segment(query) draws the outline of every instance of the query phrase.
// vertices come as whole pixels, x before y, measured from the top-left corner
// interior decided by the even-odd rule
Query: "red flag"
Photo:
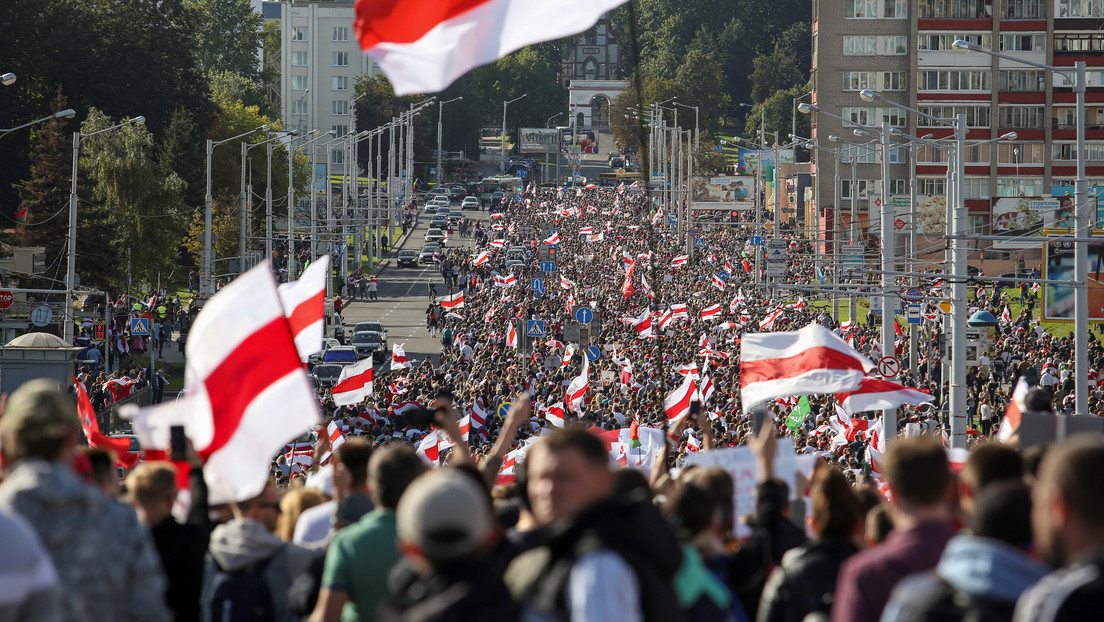
[[[108,450],[115,454],[118,465],[128,468],[133,468],[139,460],[140,454],[130,452],[131,442],[129,438],[113,438],[100,432],[95,412],[84,386],[79,382],[75,384],[77,391],[77,408],[82,428],[91,447]]]

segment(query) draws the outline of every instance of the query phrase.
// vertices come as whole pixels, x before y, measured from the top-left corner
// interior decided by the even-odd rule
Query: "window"
[[[1104,33],[1059,33],[1055,32],[1053,36],[1054,42],[1054,50],[1058,52],[1073,51],[1077,52],[1088,51],[1100,51],[1104,50]]]
[[[946,195],[946,181],[945,177],[917,177],[917,195]]]
[[[308,27],[292,27],[291,32],[291,41],[308,41]]]
[[[890,72],[880,72],[881,78],[880,82],[882,91],[904,91],[907,87],[906,73],[902,71],[892,71]]]
[[[1052,154],[1054,160],[1059,160],[1072,161],[1076,160],[1076,143],[1057,143],[1052,145]],[[1085,147],[1085,159],[1088,161],[1099,161],[1104,160],[1104,143],[1100,142],[1086,142]]]
[[[291,90],[304,90],[308,88],[308,77],[300,75],[292,75],[291,78]]]
[[[889,162],[892,164],[903,163],[905,159],[903,155],[907,148],[900,146],[891,146],[889,150]]]
[[[339,91],[349,90],[349,76],[332,76],[332,90]]]
[[[991,36],[986,34],[970,34],[960,33],[956,34],[940,33],[922,33],[918,35],[918,50],[923,51],[949,51],[953,49],[952,46],[953,42],[960,39],[987,48],[991,48]]]
[[[858,198],[862,199],[866,199],[870,188],[874,187],[874,182],[871,180],[858,179],[857,182]],[[841,198],[846,199],[852,198],[851,187],[851,179],[841,179]]]
[[[335,164],[344,164],[344,159],[345,153],[344,149],[336,148],[331,150],[331,162]]]
[[[843,36],[844,44],[844,49],[843,54],[847,56],[872,56],[877,54],[877,37],[873,36]]]
[[[308,52],[291,52],[291,64],[294,66],[308,66]]]
[[[1052,123],[1056,124],[1054,129],[1076,129],[1077,125],[1076,118],[1076,108],[1070,107],[1053,107],[1054,116]]]
[[[1046,75],[1044,70],[1001,70],[999,73],[999,90],[1003,92],[1041,92],[1046,90]]]
[[[1046,37],[1045,33],[1035,33],[1033,34],[1002,34],[1000,37],[1000,50],[1005,51],[1045,51],[1045,41]]]
[[[962,188],[964,199],[990,199],[990,182],[989,178],[977,178],[965,177],[963,180],[963,186]]]
[[[844,5],[844,17],[855,19],[873,19],[878,17],[877,12],[878,0],[845,0]]]
[[[999,110],[1000,122],[999,128],[1004,129],[1042,129],[1044,125],[1044,108],[1041,106],[1008,106],[1002,105]]]
[[[1104,17],[1104,0],[1058,0],[1057,5],[1057,17]]]
[[[990,108],[986,106],[968,106],[930,105],[917,107],[921,112],[942,119],[951,119],[962,113],[966,113],[967,127],[978,128],[985,128],[990,127]],[[937,122],[923,116],[918,115],[917,122],[919,127],[930,128],[947,127],[946,123]]]
[[[907,36],[885,36],[879,37],[881,45],[881,55],[905,55],[907,52]]]
[[[990,8],[993,0],[918,0],[918,17],[923,18],[963,19],[986,18],[991,17]]]
[[[871,109],[858,107],[843,107],[841,116],[849,121],[843,124],[846,127],[856,125],[871,125]]]
[[[883,0],[883,18],[890,19],[908,19],[908,0]]]
[[[1043,180],[1040,178],[1029,179],[1017,177],[1003,177],[997,179],[997,197],[1004,197],[1027,196],[1040,196],[1044,193]]]
[[[858,91],[871,88],[872,78],[873,72],[857,71],[845,71],[842,73],[843,79],[843,91]]]
[[[889,122],[892,127],[905,127],[907,123],[905,111],[898,108],[883,108],[881,111],[881,120]]]
[[[908,180],[902,179],[893,179],[892,182],[892,193],[896,195],[903,195],[908,193]]]
[[[1002,0],[1002,10],[1001,17],[1004,19],[1046,19],[1047,15],[1046,5],[1049,0]]]
[[[920,70],[918,74],[917,91],[990,91],[990,72],[975,70]]]
[[[841,162],[850,164],[853,160],[858,163],[874,163],[878,161],[877,157],[878,147],[871,145],[840,144],[840,156]]]
[[[349,131],[349,126],[345,125],[333,125],[331,128],[334,132],[335,137],[341,137],[347,135]]]
[[[964,162],[971,164],[990,164],[991,160],[990,151],[991,144],[972,145],[965,149],[965,157]]]
[[[333,52],[332,56],[333,66],[338,67],[343,67],[349,65],[349,52]]]
[[[1044,160],[1043,147],[1042,143],[1002,142],[998,144],[998,163],[1009,165],[1042,165]]]
[[[332,115],[347,115],[349,110],[349,102],[345,100],[334,100],[332,103]]]
[[[946,164],[948,161],[948,150],[934,147],[929,145],[921,144],[916,147],[916,162],[922,164]]]
[[[307,101],[304,99],[293,99],[291,103],[291,115],[306,115],[308,110],[307,105]]]
[[[1104,71],[1096,71],[1090,70],[1086,72],[1086,87],[1097,87],[1104,86]],[[1052,73],[1053,77],[1054,87],[1059,88],[1072,88],[1072,82],[1065,74],[1057,73]]]
[[[332,30],[332,41],[337,42],[345,42],[349,40],[349,28],[342,26],[340,27],[334,27]]]

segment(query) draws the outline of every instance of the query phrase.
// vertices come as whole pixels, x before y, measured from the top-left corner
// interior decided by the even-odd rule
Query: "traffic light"
[[[103,324],[94,324],[94,339],[99,340],[103,340],[105,337],[105,328]]]

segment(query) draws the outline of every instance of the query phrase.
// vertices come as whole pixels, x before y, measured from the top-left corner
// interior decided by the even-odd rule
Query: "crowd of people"
[[[0,551],[0,620],[656,620],[721,621],[1088,620],[1104,595],[1104,441],[1099,436],[1021,448],[992,438],[1021,376],[1035,383],[1031,410],[1060,412],[1070,406],[1073,343],[1046,332],[1028,310],[996,328],[993,346],[970,372],[970,452],[964,460],[949,460],[942,433],[948,427],[947,390],[938,345],[943,319],[936,312],[918,332],[920,361],[908,361],[908,333],[885,345],[874,325],[833,319],[815,294],[828,266],[817,266],[813,243],[793,236],[787,251],[787,289],[758,285],[755,248],[741,229],[700,230],[705,245],[690,252],[666,228],[666,214],[644,194],[630,189],[551,190],[526,191],[438,256],[448,295],[427,308],[428,329],[441,331],[441,352],[413,364],[384,365],[374,378],[375,394],[353,406],[336,407],[328,390],[318,389],[325,425],[293,441],[272,463],[270,480],[258,497],[215,508],[208,505],[201,456],[189,448],[186,469],[147,459],[118,483],[110,456],[79,448],[80,423],[70,396],[47,383],[29,383],[11,396],[0,422]],[[740,400],[740,343],[747,332],[793,330],[818,321],[874,359],[891,351],[904,359],[901,383],[931,392],[931,403],[900,409],[899,434],[876,462],[862,424],[841,427],[835,395],[809,395],[807,417],[786,426],[797,400],[777,399],[758,420]],[[700,466],[694,456],[733,448],[751,451],[755,470],[749,484],[724,468]],[[669,422],[662,402],[690,373],[702,387],[694,414]],[[1000,315],[1006,301],[1001,289],[975,290],[972,303]],[[799,473],[778,473],[780,451],[808,457]],[[576,308],[591,308],[594,318],[575,341]],[[522,267],[506,269],[507,248],[528,248]],[[1093,377],[1090,409],[1100,412],[1103,391]],[[544,335],[526,339],[527,320],[543,320]],[[1089,351],[1097,369],[1103,353],[1095,337]],[[878,413],[848,413],[852,422],[873,420]],[[544,292],[529,288],[530,278],[544,278]],[[556,262],[556,272],[541,272],[541,260]],[[600,357],[589,361],[587,346],[598,346]]]

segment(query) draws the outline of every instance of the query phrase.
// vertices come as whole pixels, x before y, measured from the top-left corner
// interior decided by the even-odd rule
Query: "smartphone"
[[[690,401],[689,419],[690,423],[697,423],[697,419],[701,409],[700,402],[696,401]]]
[[[749,414],[750,414],[753,434],[757,436],[765,422],[770,416],[767,407],[763,405],[759,405],[752,408]]]
[[[170,444],[171,454],[170,456],[172,461],[187,461],[186,439],[184,426],[175,425],[170,427]]]

